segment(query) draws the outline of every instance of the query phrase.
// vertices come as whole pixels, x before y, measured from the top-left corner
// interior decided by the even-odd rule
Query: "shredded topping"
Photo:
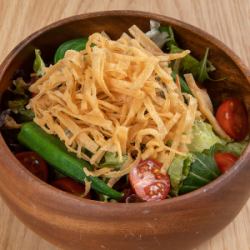
[[[206,91],[207,90],[201,89],[199,88],[195,82],[194,78],[193,78],[192,74],[186,74],[185,77],[187,83],[192,92],[197,99],[199,107],[199,109],[201,112],[207,119],[211,124],[215,132],[221,137],[228,140],[232,140],[230,138],[224,131],[220,126],[213,114],[213,108],[212,103],[209,96]]]
[[[129,30],[133,38],[124,33],[117,41],[113,41],[107,36],[100,33],[95,33],[90,36],[85,50],[80,52],[74,51],[67,51],[65,57],[56,64],[46,69],[46,74],[38,80],[30,87],[30,91],[36,94],[30,101],[29,105],[35,114],[34,121],[49,134],[55,134],[63,141],[70,152],[75,152],[78,157],[89,161],[96,169],[91,173],[96,176],[102,176],[111,178],[108,185],[112,186],[120,177],[129,173],[133,165],[140,159],[154,158],[163,163],[162,171],[166,171],[176,154],[184,155],[187,151],[187,144],[191,143],[192,137],[191,130],[195,120],[198,115],[196,98],[188,94],[182,94],[180,89],[171,76],[171,69],[168,65],[170,61],[184,57],[189,51],[173,54],[165,54],[136,26],[132,26]],[[98,165],[107,151],[117,153],[121,163],[123,155],[128,155],[128,159],[119,171],[109,168],[98,169]]]

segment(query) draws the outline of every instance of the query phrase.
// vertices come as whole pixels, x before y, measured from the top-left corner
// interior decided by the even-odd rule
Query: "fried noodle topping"
[[[179,85],[174,82],[171,74],[170,61],[181,58],[188,54],[188,49],[180,53],[170,54],[163,53],[137,26],[132,26],[129,30],[132,36],[124,33],[119,39],[115,41],[100,33],[95,33],[90,36],[85,50],[79,52],[71,50],[67,51],[64,58],[54,65],[46,68],[46,74],[38,80],[30,87],[30,91],[36,94],[28,104],[35,114],[34,121],[48,133],[57,135],[65,144],[69,151],[76,153],[79,158],[83,158],[95,166],[95,170],[91,174],[110,178],[110,185],[114,184],[121,176],[128,174],[132,166],[140,159],[154,158],[163,163],[162,171],[166,171],[176,154],[182,155],[188,152],[187,146],[192,140],[192,127],[196,117],[201,113],[197,110],[198,106],[197,99],[191,95],[182,93]],[[99,168],[98,165],[106,152],[116,152],[121,163],[124,155],[128,155],[128,159],[121,169],[116,171],[110,168]]]

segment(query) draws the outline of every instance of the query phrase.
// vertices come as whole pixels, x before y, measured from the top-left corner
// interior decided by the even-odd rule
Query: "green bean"
[[[32,150],[36,152],[59,172],[77,181],[82,183],[86,179],[92,182],[92,188],[99,193],[106,195],[113,199],[119,200],[123,194],[111,188],[104,182],[98,178],[93,176],[87,176],[84,171],[86,168],[90,170],[93,168],[87,161],[77,158],[73,153],[68,152],[64,144],[56,137],[52,135],[48,134],[44,131],[37,125],[33,122],[28,122],[23,125],[18,135],[19,142]]]

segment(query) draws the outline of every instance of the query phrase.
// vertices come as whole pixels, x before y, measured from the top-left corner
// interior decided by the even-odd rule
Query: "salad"
[[[230,169],[238,159],[248,143],[248,117],[246,107],[241,100],[233,98],[226,99],[215,109],[206,90],[201,87],[204,81],[219,81],[223,79],[212,79],[209,73],[216,70],[213,64],[208,60],[209,48],[204,48],[204,57],[200,60],[192,56],[192,51],[180,48],[175,38],[173,29],[169,26],[161,26],[157,21],[150,21],[150,30],[145,33],[135,25],[129,28],[127,33],[123,33],[118,40],[112,40],[105,32],[94,33],[89,36],[66,41],[58,47],[53,58],[54,62],[49,64],[43,60],[41,50],[35,49],[34,71],[28,76],[20,69],[10,88],[3,93],[1,107],[0,124],[2,135],[18,160],[29,170],[40,179],[60,189],[84,198],[107,202],[128,202],[158,201],[172,198],[195,190],[207,184]]]

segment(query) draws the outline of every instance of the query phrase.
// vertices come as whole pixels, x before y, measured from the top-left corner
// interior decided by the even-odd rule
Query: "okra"
[[[81,183],[87,178],[87,180],[92,182],[92,188],[99,193],[106,195],[113,199],[119,200],[123,195],[123,194],[111,188],[107,184],[97,177],[91,176],[87,176],[84,171],[86,168],[90,170],[93,168],[87,161],[78,158],[72,153],[68,152],[66,147],[63,142],[59,140],[59,138],[53,135],[47,133],[41,128],[33,122],[29,122],[22,125],[21,129],[18,135],[19,142],[28,148],[36,152],[59,172]]]

